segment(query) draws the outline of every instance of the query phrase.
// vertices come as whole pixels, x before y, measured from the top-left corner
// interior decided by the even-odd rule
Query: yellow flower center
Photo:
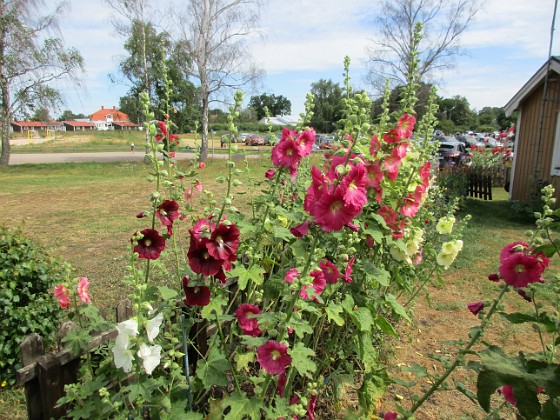
[[[515,266],[515,271],[518,273],[523,273],[525,270],[525,266],[521,264],[519,264]]]
[[[151,244],[152,243],[150,239],[146,239],[144,243],[146,247],[149,247]]]
[[[274,360],[276,360],[280,358],[281,356],[280,352],[278,350],[274,350],[271,352],[272,360],[276,361]]]

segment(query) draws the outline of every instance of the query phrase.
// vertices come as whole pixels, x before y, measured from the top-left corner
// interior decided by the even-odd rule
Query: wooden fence
[[[493,175],[484,174],[468,173],[468,179],[467,194],[469,197],[482,198],[485,200],[492,200]]]
[[[23,367],[17,371],[16,376],[17,384],[24,386],[27,404],[28,416],[30,420],[38,420],[64,417],[67,409],[63,406],[55,408],[57,401],[65,395],[64,390],[65,385],[77,382],[78,378],[78,371],[80,367],[81,354],[75,355],[69,350],[64,350],[54,353],[45,354],[42,336],[32,334],[25,337],[20,347]],[[93,350],[103,344],[115,339],[118,331],[114,328],[108,331],[101,332],[94,336],[88,345],[88,351]],[[132,318],[132,302],[126,298],[116,306],[116,317],[118,323]],[[67,322],[62,325],[57,338],[60,343],[69,330],[74,327],[73,323]]]

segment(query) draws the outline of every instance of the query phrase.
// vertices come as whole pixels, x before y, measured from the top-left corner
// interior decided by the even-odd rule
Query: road
[[[90,152],[86,153],[48,153],[26,154],[21,154],[11,153],[9,165],[28,164],[50,163],[71,162],[108,162],[131,161],[143,161],[144,157],[144,153],[118,152]],[[177,152],[175,156],[176,160],[188,160],[194,158],[194,153]],[[216,154],[212,157],[212,153],[209,153],[209,159],[227,159],[228,154]],[[259,155],[248,155],[249,158],[255,158]],[[234,155],[234,158],[242,158],[241,155]]]

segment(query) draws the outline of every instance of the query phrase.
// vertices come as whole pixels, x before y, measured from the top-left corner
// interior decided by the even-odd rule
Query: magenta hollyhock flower
[[[317,394],[316,394],[309,396],[309,400],[307,408],[307,413],[310,420],[315,420],[315,416],[314,414],[316,406],[317,398]]]
[[[249,304],[240,304],[236,311],[236,315],[241,329],[244,335],[247,335],[255,337],[261,334],[262,332],[258,327],[258,320],[253,316],[260,314],[261,310],[255,305]]]
[[[542,263],[537,255],[527,255],[521,252],[514,252],[508,257],[502,260],[499,269],[499,275],[503,278],[505,283],[511,286],[518,287],[527,287],[529,283],[541,282],[541,275],[544,270],[543,264]]]
[[[212,231],[210,238],[206,243],[206,246],[210,255],[217,259],[221,260],[236,261],[236,253],[239,243],[239,237],[240,233],[236,225],[232,223],[228,225],[221,223]]]
[[[384,220],[387,226],[391,228],[396,225],[396,224],[398,220],[398,214],[391,208],[387,206],[383,206],[378,209],[377,214],[381,216]]]
[[[467,304],[467,306],[470,312],[474,315],[478,315],[482,310],[485,306],[484,302],[480,301],[476,302],[474,302]]]
[[[69,298],[70,294],[70,290],[61,284],[59,284],[54,288],[53,293],[59,303],[61,308],[65,308],[70,306],[70,302]]]
[[[349,260],[347,265],[345,269],[344,275],[342,276],[342,280],[347,283],[352,283],[352,277],[353,267],[356,257],[356,255]]]
[[[506,401],[512,405],[514,406],[518,405],[514,395],[513,391],[513,387],[510,385],[504,385],[501,389],[500,391]]]
[[[291,228],[290,227],[290,232],[297,238],[301,238],[307,234],[310,226],[310,221],[306,221],[304,222]]]
[[[190,279],[185,276],[182,280],[183,289],[185,294],[186,304],[190,306],[199,306],[203,307],[208,305],[210,302],[210,297],[211,293],[209,288],[205,286],[200,285],[200,286],[189,285]]]
[[[273,340],[271,340],[257,348],[257,360],[263,370],[270,374],[279,374],[285,373],[286,369],[292,362],[292,358],[287,354],[288,346]]]
[[[156,215],[161,222],[165,226],[172,226],[175,220],[179,218],[179,204],[174,200],[165,200],[157,207]]]
[[[408,143],[404,142],[401,143],[399,143],[392,151],[390,155],[400,160],[402,160],[406,155],[406,154],[408,147]]]
[[[192,231],[189,231],[190,235],[190,245],[187,254],[190,268],[196,273],[208,276],[213,276],[217,275],[224,262],[224,260],[214,258],[209,252],[207,246],[208,239],[204,238],[197,240],[196,239]]]
[[[307,292],[308,290],[313,289],[316,295],[320,296],[326,286],[326,279],[322,270],[312,270],[309,274],[313,279],[311,286],[303,286],[299,293],[302,298],[307,300],[311,299]],[[317,301],[316,297],[313,295],[313,300]]]
[[[300,277],[301,274],[299,272],[296,268],[292,268],[290,269],[289,269],[285,276],[284,280],[290,284],[292,284],[296,277]]]
[[[319,263],[319,267],[323,273],[327,283],[330,284],[336,284],[340,277],[340,273],[336,265],[327,259],[325,258]]]
[[[265,172],[265,177],[270,180],[273,180],[275,175],[276,175],[276,171],[272,169],[270,169]]]
[[[315,218],[315,223],[327,232],[338,231],[353,220],[362,210],[362,206],[355,206],[346,204],[344,198],[346,191],[343,185],[339,185],[333,194],[325,192],[319,200],[315,202],[312,214]]]
[[[513,254],[517,252],[523,252],[523,253],[530,249],[529,245],[527,243],[518,241],[504,246],[500,252],[500,261],[501,261],[507,258]]]
[[[143,236],[138,241],[134,248],[134,252],[138,253],[138,257],[142,259],[154,260],[158,259],[161,253],[165,248],[165,239],[159,233],[159,232],[153,229],[144,229],[139,232]],[[133,236],[137,236],[138,232],[137,233]],[[133,242],[133,239],[130,241]]]
[[[391,156],[386,157],[383,162],[383,167],[385,171],[388,178],[393,182],[395,181],[398,175],[399,171],[399,167],[401,163],[401,159],[395,157],[391,155]]]
[[[142,218],[146,217],[146,213],[147,212],[144,211],[140,212],[136,214],[136,218]]]
[[[287,382],[287,376],[285,372],[279,375],[278,380],[277,388],[279,396],[283,399],[284,395],[285,386]]]
[[[210,238],[211,234],[215,227],[215,224],[208,219],[199,219],[193,227],[193,229],[189,231],[193,237],[197,240],[206,239]]]
[[[400,130],[396,129],[391,129],[383,136],[383,140],[387,143],[396,143],[400,141],[402,137],[401,138],[401,134]]]
[[[92,300],[92,296],[89,292],[89,282],[87,278],[88,277],[81,277],[78,283],[77,288],[77,293],[80,298],[82,302],[90,304]]]
[[[383,420],[397,420],[398,413],[396,412],[386,412],[383,417]]]
[[[421,180],[422,180],[422,184],[426,187],[430,184],[429,183],[431,172],[431,162],[429,161],[422,165],[422,166],[419,171]]]
[[[297,172],[297,168],[302,158],[298,145],[293,139],[289,138],[281,141],[273,147],[272,152],[272,162],[275,167],[285,167],[290,168],[290,172],[292,176]]]
[[[380,141],[377,135],[373,135],[371,138],[370,142],[370,146],[369,150],[370,154],[372,157],[376,157],[378,152],[380,151],[382,146]]]
[[[367,171],[366,178],[366,187],[374,188],[379,186],[383,180],[385,175],[381,167],[380,163],[376,161],[375,163],[369,164],[366,167]]]
[[[532,302],[533,301],[532,296],[531,296],[527,293],[525,289],[518,289],[517,292],[522,298],[528,302]]]
[[[363,207],[367,202],[366,191],[365,187],[367,181],[366,176],[367,172],[365,167],[362,163],[358,165],[354,165],[346,176],[342,179],[341,185],[344,190],[344,196],[343,196],[345,204],[356,207]]]

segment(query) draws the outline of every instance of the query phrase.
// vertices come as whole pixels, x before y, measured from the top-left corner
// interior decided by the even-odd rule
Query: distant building
[[[48,124],[43,122],[27,121],[11,121],[11,127],[13,132],[18,133],[23,133],[29,131],[48,130]]]
[[[258,121],[261,124],[268,124],[276,126],[295,126],[298,124],[299,118],[298,116],[286,115],[278,116],[270,117],[268,122],[266,117],[265,117]]]
[[[65,127],[65,131],[90,131],[95,129],[95,124],[92,123],[88,121],[81,121],[73,120],[71,121],[63,121],[64,127]]]
[[[94,124],[97,130],[127,130],[140,128],[138,125],[129,121],[129,117],[124,113],[116,109],[114,105],[112,109],[102,106],[101,109],[93,113],[90,118],[90,122]]]

